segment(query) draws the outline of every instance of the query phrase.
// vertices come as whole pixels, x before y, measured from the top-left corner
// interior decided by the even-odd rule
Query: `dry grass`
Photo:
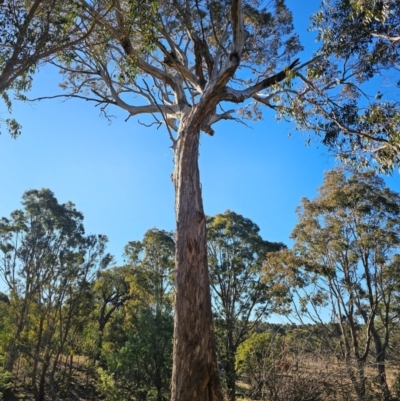
[[[285,369],[273,367],[265,371],[263,390],[256,395],[254,391],[254,380],[250,377],[242,377],[237,383],[237,397],[243,401],[299,401],[352,401],[356,399],[351,381],[343,363],[336,358],[316,356],[304,356],[296,358],[285,358],[287,364]],[[375,366],[369,365],[366,370],[369,387],[373,400],[380,400],[381,396],[379,384],[376,378],[376,371]],[[397,366],[389,365],[387,369],[387,376],[388,384],[392,388],[396,377],[400,372]]]
[[[97,401],[100,399],[96,389],[95,377],[92,369],[90,369],[87,358],[83,357],[77,357],[72,361],[71,370],[67,365],[67,361],[64,363],[60,361],[60,369],[56,376],[57,388],[52,392],[48,382],[46,385],[45,400],[49,401],[53,399],[63,401]],[[3,401],[14,401],[19,400],[34,401],[34,395],[29,374],[30,369],[26,368],[23,360],[17,360],[11,391],[6,393]],[[53,393],[55,394],[55,398],[50,395]]]

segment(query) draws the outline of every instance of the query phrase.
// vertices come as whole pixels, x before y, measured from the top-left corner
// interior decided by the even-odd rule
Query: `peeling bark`
[[[171,401],[223,401],[223,395],[217,367],[216,355],[212,322],[211,301],[207,257],[205,216],[203,208],[198,162],[199,143],[200,131],[191,129],[191,124],[182,124],[179,137],[175,151],[175,170],[174,174],[175,194],[175,206],[177,225],[176,252],[176,267],[175,282],[176,293],[175,306],[173,366]]]

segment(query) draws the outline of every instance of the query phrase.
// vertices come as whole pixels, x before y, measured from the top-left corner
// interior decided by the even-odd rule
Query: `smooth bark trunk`
[[[175,208],[177,225],[176,242],[176,265],[175,284],[176,290],[174,328],[173,370],[171,388],[172,392],[171,401],[223,401],[223,394],[218,372],[212,322],[211,301],[207,258],[205,214],[203,208],[198,164],[199,144],[200,133],[198,129],[192,130],[183,121],[175,151],[175,169],[173,178],[175,187]]]

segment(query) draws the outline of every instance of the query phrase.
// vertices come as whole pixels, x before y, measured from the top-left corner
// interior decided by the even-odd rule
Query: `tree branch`
[[[245,40],[245,33],[243,23],[242,11],[242,7],[241,0],[232,0],[231,9],[231,19],[233,39],[232,48],[231,54],[236,53],[240,59],[243,51]]]
[[[384,39],[393,43],[400,41],[400,36],[394,37],[382,34],[372,33],[370,34],[373,36],[382,39]]]
[[[285,79],[299,62],[297,58],[294,62],[282,71],[272,76],[267,78],[256,84],[244,90],[235,90],[228,87],[225,92],[222,96],[222,100],[237,103],[241,103],[257,94],[259,92],[280,82]]]

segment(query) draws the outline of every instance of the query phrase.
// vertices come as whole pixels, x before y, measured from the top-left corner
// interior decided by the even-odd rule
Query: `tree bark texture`
[[[236,375],[234,361],[235,363],[235,357],[229,356],[229,360],[227,366],[227,373],[226,371],[227,376],[226,380],[228,396],[229,401],[236,401]]]
[[[177,221],[175,285],[176,289],[174,331],[173,367],[171,388],[172,392],[171,401],[223,401],[223,394],[218,372],[212,321],[211,302],[207,257],[205,213],[203,209],[198,162],[200,129],[191,129],[192,124],[182,121],[178,140],[175,147],[175,169],[174,173],[176,221]]]
[[[387,381],[385,364],[386,360],[386,346],[383,346],[381,339],[378,332],[374,326],[371,329],[374,340],[376,356],[375,359],[378,376],[379,383],[381,388],[382,394],[384,401],[391,401],[391,393]]]

